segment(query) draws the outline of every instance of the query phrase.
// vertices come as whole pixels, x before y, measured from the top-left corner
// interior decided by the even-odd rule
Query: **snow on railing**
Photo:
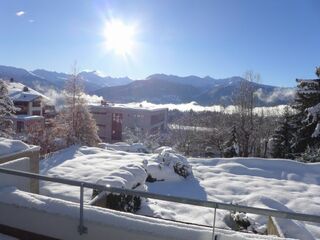
[[[214,209],[212,239],[216,239],[215,236],[216,209],[243,212],[272,217],[276,217],[294,220],[305,221],[309,222],[320,223],[320,216],[299,213],[267,209],[230,204],[218,202],[200,200],[196,199],[179,197],[175,196],[165,195],[128,189],[119,188],[86,182],[49,176],[4,168],[0,168],[0,173],[7,174],[29,178],[58,183],[80,187],[80,211],[78,231],[80,235],[87,233],[88,229],[84,226],[83,221],[83,211],[84,201],[83,196],[84,188],[87,188],[116,193],[122,193],[128,195],[132,195],[142,197],[149,198],[166,201],[198,206],[212,208]]]

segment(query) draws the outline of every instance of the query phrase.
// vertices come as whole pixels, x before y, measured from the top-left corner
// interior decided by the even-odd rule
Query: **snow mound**
[[[19,140],[15,140],[4,138],[0,138],[0,156],[5,155],[6,155],[18,152],[27,150],[31,148],[32,147]]]
[[[156,150],[161,153],[159,153],[154,162],[149,162],[145,161],[144,166],[148,174],[148,180],[152,182],[153,181],[174,181],[181,180],[181,177],[185,178],[191,174],[192,170],[191,166],[188,161],[185,157],[177,153],[171,148],[163,147]]]
[[[101,148],[111,150],[122,151],[140,153],[147,153],[149,152],[147,148],[141,143],[136,143],[130,144],[123,142],[120,142],[112,144],[104,143],[100,143],[98,146]]]
[[[174,153],[175,151],[174,152],[173,148],[165,146],[161,146],[163,147],[160,147],[154,150],[154,153],[160,154],[161,152],[165,150],[166,152],[170,152]]]

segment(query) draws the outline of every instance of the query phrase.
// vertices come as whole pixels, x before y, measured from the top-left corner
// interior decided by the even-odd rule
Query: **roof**
[[[9,96],[13,101],[18,101],[29,102],[34,100],[40,97],[45,99],[49,99],[46,96],[35,90],[20,83],[16,82],[6,82],[8,88]],[[24,87],[28,87],[28,91],[23,91]]]

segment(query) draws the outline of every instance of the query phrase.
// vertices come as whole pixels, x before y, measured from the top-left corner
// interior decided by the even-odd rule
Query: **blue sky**
[[[79,69],[101,70],[104,74],[116,77],[128,76],[134,79],[142,79],[153,73],[163,73],[184,76],[188,75],[209,76],[220,78],[241,75],[247,70],[252,70],[261,74],[261,83],[282,86],[295,86],[295,78],[314,77],[314,67],[320,64],[320,0],[238,0],[204,1],[172,0],[114,1],[64,0],[46,1],[0,0],[0,64],[25,68],[29,70],[40,68],[57,71],[70,72],[72,63],[77,60]],[[134,41],[136,45],[131,55],[121,56],[105,49],[105,37],[103,33],[107,22],[114,18],[129,26],[135,26]]]

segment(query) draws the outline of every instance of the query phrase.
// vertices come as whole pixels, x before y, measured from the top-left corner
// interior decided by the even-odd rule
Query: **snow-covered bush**
[[[179,154],[173,152],[172,149],[169,149],[165,148],[158,156],[157,158],[158,162],[163,163],[164,165],[174,169],[175,173],[185,178],[191,173],[191,167],[185,157]]]
[[[169,152],[174,153],[175,151],[174,152],[173,148],[167,146],[164,146],[160,147],[154,150],[153,152],[159,154],[163,151],[166,150],[164,151]]]
[[[266,226],[264,225],[262,225],[256,222],[247,215],[247,213],[243,212],[237,212],[231,211],[229,217],[230,222],[231,220],[231,225],[229,221],[229,223],[230,227],[234,230],[239,231],[246,231],[255,233],[260,234],[265,234],[266,232]]]
[[[172,148],[164,147],[155,151],[160,152],[156,158],[154,162],[150,162],[144,161],[144,166],[148,174],[147,181],[151,182],[158,181],[175,181],[180,180],[180,176],[185,178],[192,173],[191,167],[185,157],[179,154],[175,153]]]
[[[100,148],[113,150],[130,152],[143,153],[147,153],[149,152],[147,148],[141,143],[136,143],[130,144],[123,142],[119,142],[117,143],[112,144],[104,143],[97,144]]]
[[[251,223],[249,219],[249,218],[246,213],[242,212],[231,212],[230,215],[231,219],[235,222],[236,230],[240,231],[241,230],[247,230]]]
[[[112,172],[107,176],[98,180],[97,184],[103,185],[120,188],[144,191],[147,189],[145,183],[147,178],[147,174],[145,170],[141,165],[135,164],[124,166],[119,168],[121,169]],[[111,209],[128,212],[135,212],[140,209],[141,203],[141,198],[137,196],[128,195],[121,193],[122,194],[115,193],[103,192],[93,189],[92,199],[101,197],[105,197],[105,202],[104,206]]]

